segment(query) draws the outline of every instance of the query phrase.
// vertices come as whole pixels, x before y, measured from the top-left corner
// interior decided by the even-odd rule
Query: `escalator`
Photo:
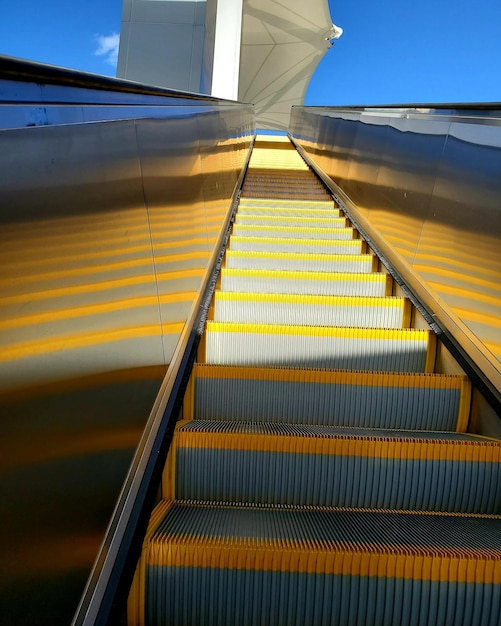
[[[467,433],[472,388],[466,375],[436,373],[437,338],[287,139],[263,136],[256,141],[216,289],[162,477],[161,496],[153,511],[128,600],[128,624],[424,624],[499,624],[501,613],[501,508],[500,441]]]

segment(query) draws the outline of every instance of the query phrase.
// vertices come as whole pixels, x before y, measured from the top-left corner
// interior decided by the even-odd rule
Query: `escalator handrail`
[[[165,88],[140,83],[133,81],[95,74],[7,56],[0,55],[0,80],[31,83],[57,85],[63,87],[89,89],[117,93],[174,98],[202,102],[233,104],[237,103],[208,95]]]

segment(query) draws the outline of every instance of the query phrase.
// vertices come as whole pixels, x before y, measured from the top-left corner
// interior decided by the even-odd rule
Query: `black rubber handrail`
[[[390,104],[362,105],[327,105],[307,106],[308,109],[318,110],[319,109],[339,112],[344,111],[365,112],[388,111],[399,110],[419,113],[421,109],[427,112],[433,111],[439,114],[462,114],[467,113],[473,116],[476,112],[481,113],[490,112],[497,113],[496,117],[501,117],[501,102],[472,102],[470,103],[412,103]],[[293,107],[302,105],[294,105]]]
[[[221,102],[230,103],[234,102],[206,95],[153,86],[132,81],[99,75],[6,56],[0,56],[0,80],[10,80],[24,82],[33,82],[39,84],[49,84],[63,86],[140,95],[159,96],[174,98],[190,99],[205,102]]]

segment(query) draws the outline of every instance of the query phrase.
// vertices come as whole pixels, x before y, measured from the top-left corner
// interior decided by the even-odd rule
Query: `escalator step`
[[[392,374],[369,372],[347,372],[254,367],[229,367],[196,363],[193,372],[193,407],[187,416],[202,419],[284,422],[296,424],[309,424],[351,426],[357,427],[449,431],[466,429],[470,403],[470,383],[466,377],[431,374]]]
[[[362,254],[365,250],[365,243],[363,240],[350,238],[342,239],[337,239],[333,237],[330,239],[309,239],[286,237],[242,236],[233,234],[230,240],[229,247],[229,251],[246,251],[255,252],[266,251],[274,254],[282,252],[286,253],[309,254],[348,255]]]
[[[325,214],[331,217],[336,217],[336,211],[340,212],[332,200],[319,201],[317,200],[299,200],[287,199],[281,200],[269,199],[249,198],[241,197],[238,207],[238,211],[250,212],[252,210],[258,211],[267,210],[284,211],[282,210],[315,212],[322,216]]]
[[[281,189],[288,190],[293,193],[295,191],[299,192],[303,195],[307,195],[313,191],[326,197],[329,196],[321,184],[306,177],[303,178],[296,175],[292,176],[272,176],[268,177],[252,175],[246,179],[241,192],[244,197],[248,191],[263,191]]]
[[[310,272],[299,269],[295,271],[280,270],[222,267],[221,272],[221,289],[225,291],[240,292],[264,292],[268,293],[353,296],[367,296],[382,297],[389,294],[391,286],[391,278],[388,274],[378,273],[322,272]],[[234,262],[235,256],[230,254],[226,261]],[[246,259],[250,265],[252,259]],[[356,257],[357,261],[362,257]]]
[[[136,586],[144,590],[148,622],[154,624],[316,624],[381,624],[398,626],[410,623],[456,625],[478,624],[499,625],[501,569],[501,532],[498,518],[437,514],[348,510],[229,507],[163,502],[156,516],[161,518],[160,523],[149,530],[150,541],[143,553],[144,564]]]
[[[392,297],[381,298],[334,296],[234,292],[216,291],[214,298],[214,321],[244,323],[334,326],[345,326],[348,320],[351,327],[390,328],[401,328],[409,326],[411,310],[410,303],[407,299]]]
[[[179,424],[174,437],[174,453],[170,455],[171,465],[166,472],[163,493],[181,500],[189,500],[301,506],[391,509],[492,514],[501,514],[501,442],[464,434],[381,430],[283,424],[258,422],[254,423],[195,420]],[[171,489],[170,476],[175,476],[175,491]]]
[[[409,329],[371,329],[226,323],[208,321],[206,329],[206,343],[205,362],[214,364],[313,367],[323,369],[342,369],[372,371],[413,372],[432,372],[435,356],[435,335],[429,331]]]
[[[332,220],[339,219],[339,209],[333,209],[330,211],[324,211],[305,209],[272,209],[258,208],[252,209],[240,208],[236,215],[235,224],[259,224],[263,225],[268,224],[287,224],[291,222],[291,217],[294,217],[294,224],[320,228],[330,228]]]
[[[228,249],[225,256],[225,267],[231,268],[299,271],[322,272],[338,272],[369,273],[375,270],[378,261],[376,257],[370,254],[324,254],[264,251],[260,252]],[[234,243],[233,237],[230,246]]]
[[[233,228],[233,235],[243,237],[287,238],[298,239],[354,239],[354,229],[350,227],[345,227],[346,223],[345,218],[333,218],[328,226],[315,227],[315,225],[305,226],[296,226],[294,221],[289,218],[274,225],[249,225],[236,223]]]
[[[266,198],[268,197],[276,199],[299,199],[328,200],[329,196],[321,186],[313,184],[308,184],[302,181],[295,181],[290,178],[276,178],[268,182],[263,179],[256,179],[245,184],[242,189],[242,197],[253,198]]]

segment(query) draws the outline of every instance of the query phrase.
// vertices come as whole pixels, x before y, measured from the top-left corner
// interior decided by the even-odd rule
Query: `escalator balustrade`
[[[501,442],[467,433],[471,386],[466,376],[435,373],[436,338],[432,331],[415,325],[416,315],[408,299],[395,295],[392,280],[291,145],[277,139],[257,141],[251,160],[221,274],[162,479],[162,497],[152,515],[129,599],[128,624],[299,624],[397,624],[499,624],[501,612]]]

